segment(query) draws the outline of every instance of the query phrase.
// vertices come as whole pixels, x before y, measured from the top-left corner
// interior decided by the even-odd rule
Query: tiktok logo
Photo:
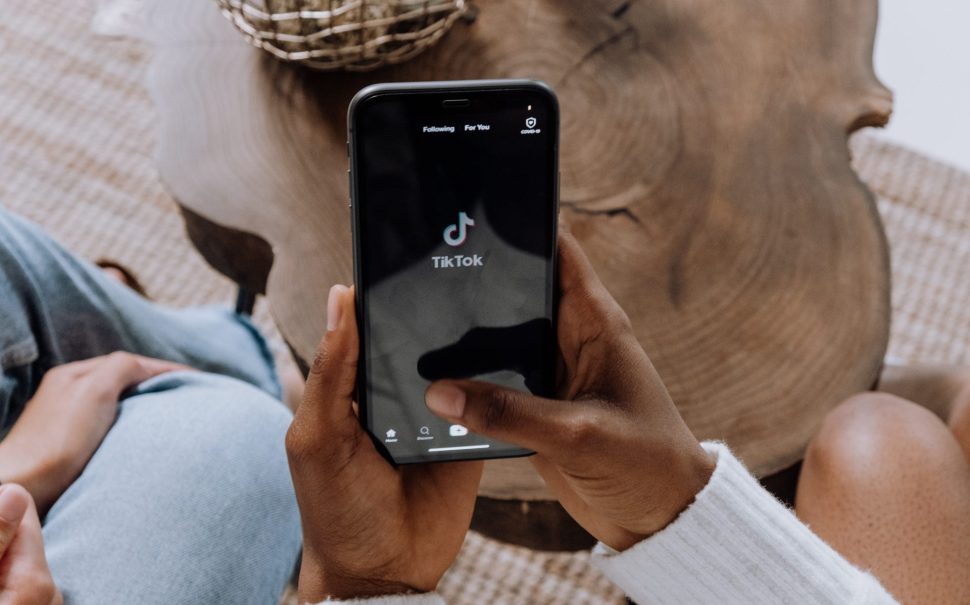
[[[447,226],[443,233],[444,242],[449,245],[455,247],[462,245],[465,241],[467,237],[467,228],[475,225],[474,220],[467,216],[466,212],[460,212],[457,223]]]
[[[472,267],[484,267],[486,257],[479,254],[470,255],[436,256],[431,257],[433,269],[467,268]],[[444,228],[443,237],[446,244],[453,247],[461,246],[466,240],[468,235],[468,228],[474,226],[475,222],[464,212],[460,212],[456,223]]]

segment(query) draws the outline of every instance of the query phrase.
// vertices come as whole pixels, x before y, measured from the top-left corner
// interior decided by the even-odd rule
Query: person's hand
[[[104,438],[116,418],[119,399],[124,391],[152,377],[166,372],[189,369],[182,365],[121,352],[55,367],[45,374],[38,389],[0,445],[0,480],[20,484],[30,492],[40,510],[46,511],[80,474]]]
[[[558,389],[559,402],[481,382],[466,380],[444,380],[433,383],[426,392],[426,403],[432,411],[452,423],[461,424],[475,432],[537,451],[532,462],[564,507],[591,535],[620,551],[667,526],[688,505],[708,481],[715,464],[688,429],[647,356],[634,335],[626,315],[599,280],[575,239],[566,232],[559,239],[559,265],[560,287],[558,337],[562,365]]]
[[[327,315],[328,327],[312,367],[303,400],[285,439],[303,526],[304,542],[299,587],[300,602],[317,602],[330,598],[345,598],[432,591],[458,554],[470,523],[483,463],[471,462],[393,466],[381,456],[358,420],[353,402],[357,374],[358,340],[353,289],[336,285],[331,289]]]
[[[62,599],[55,585],[48,567],[43,547],[41,527],[36,509],[28,492],[19,485],[5,484],[0,487],[0,605],[61,605]]]

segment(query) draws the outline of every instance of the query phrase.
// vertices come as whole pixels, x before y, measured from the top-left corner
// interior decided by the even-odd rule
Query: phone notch
[[[450,109],[465,108],[469,107],[471,103],[470,99],[466,98],[462,98],[460,99],[446,99],[442,101],[442,107],[446,109]]]

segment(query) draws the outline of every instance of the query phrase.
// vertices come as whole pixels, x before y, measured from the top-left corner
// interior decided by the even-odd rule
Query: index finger
[[[53,375],[56,372],[61,374],[63,378],[70,380],[81,378],[100,364],[104,362],[106,357],[104,355],[86,359],[70,362],[53,367],[48,373]]]
[[[587,292],[603,285],[578,241],[562,222],[559,226],[558,249],[559,271],[559,285],[562,295],[578,292]]]
[[[600,279],[578,241],[565,228],[561,228],[559,240],[559,287],[560,347],[576,345],[604,333],[613,334],[630,329],[628,316]],[[562,329],[564,325],[573,328],[566,331],[568,337],[564,341]]]

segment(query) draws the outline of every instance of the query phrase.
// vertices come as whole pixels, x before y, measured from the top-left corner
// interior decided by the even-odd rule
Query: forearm
[[[789,509],[764,490],[723,445],[705,442],[705,448],[718,454],[718,465],[709,483],[697,496],[693,504],[665,529],[618,555],[601,545],[594,552],[593,563],[635,601],[662,604],[670,603],[765,604],[795,600],[805,604],[830,605],[850,603],[888,605],[896,602],[872,576],[854,567],[802,524]]]

